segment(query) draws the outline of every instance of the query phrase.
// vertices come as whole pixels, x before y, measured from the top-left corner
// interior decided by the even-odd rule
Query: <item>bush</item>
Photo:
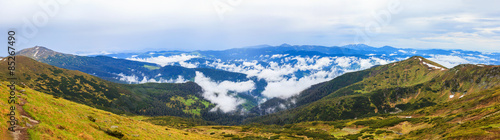
[[[391,118],[380,120],[374,120],[358,121],[353,124],[358,125],[369,126],[371,128],[375,129],[384,127],[388,127],[393,126],[400,123],[404,121],[410,121],[413,119],[405,119],[395,117]]]
[[[342,129],[346,126],[344,121],[337,121],[333,122],[329,122],[328,125],[333,125],[335,129]]]
[[[271,136],[270,139],[271,140],[279,139],[280,137],[280,135],[274,135],[276,136]]]
[[[355,140],[359,139],[357,138],[363,135],[360,133],[356,133],[358,134],[351,134],[344,136],[346,139]]]
[[[242,139],[244,140],[266,140],[268,139],[263,137],[257,136],[247,136]]]
[[[313,122],[312,125],[314,126],[318,125],[318,122]]]

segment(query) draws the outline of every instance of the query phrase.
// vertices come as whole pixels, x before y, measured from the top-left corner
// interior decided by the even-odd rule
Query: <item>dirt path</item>
[[[18,112],[22,118],[18,118],[19,122],[17,123],[20,123],[24,121],[24,120],[28,120],[24,123],[26,123],[26,127],[22,127],[18,125],[16,125],[15,130],[15,132],[11,132],[12,135],[14,140],[28,140],[29,138],[29,136],[26,130],[35,126],[41,122],[38,121],[33,119],[23,108],[23,106],[27,103],[29,103],[24,99],[19,97],[19,104],[16,104],[16,108]],[[20,93],[24,95],[26,94],[22,93]]]

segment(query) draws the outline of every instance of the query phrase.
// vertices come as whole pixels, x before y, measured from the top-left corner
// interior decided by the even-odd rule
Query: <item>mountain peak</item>
[[[414,56],[404,61],[418,61],[418,63],[426,66],[431,70],[447,70],[447,68],[437,63],[420,56]]]
[[[281,44],[280,47],[291,47],[292,45],[285,43],[283,44]]]
[[[49,56],[53,56],[57,54],[63,54],[58,52],[57,52],[42,46],[34,46],[36,47],[28,48],[24,49],[18,52],[18,55],[21,55],[36,59],[39,58],[45,58]]]
[[[384,49],[396,49],[396,48],[389,46],[384,46],[380,48]]]

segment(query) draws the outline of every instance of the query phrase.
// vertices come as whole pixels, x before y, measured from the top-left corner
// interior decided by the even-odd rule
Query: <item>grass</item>
[[[182,131],[177,129],[163,126],[155,125],[145,122],[135,120],[140,117],[131,118],[124,116],[117,115],[112,113],[69,101],[61,98],[54,98],[53,96],[26,88],[16,87],[20,90],[26,90],[20,98],[26,99],[27,103],[23,106],[24,110],[36,120],[41,121],[38,125],[28,130],[30,139],[120,139],[207,139],[212,139],[211,137]],[[6,86],[7,82],[2,82],[0,88],[0,104],[7,105],[7,98],[8,90]],[[0,123],[0,133],[5,137],[7,127],[5,123]],[[0,117],[0,121],[6,122],[7,117]],[[7,108],[1,107],[0,112],[5,113]],[[20,122],[23,124],[25,123],[22,119]]]
[[[496,139],[500,138],[500,101],[500,87],[496,87],[491,89],[475,93],[471,93],[463,98],[442,103],[412,111],[407,111],[397,114],[386,114],[375,116],[356,119],[350,119],[334,121],[319,121],[305,122],[282,125],[263,125],[257,124],[242,126],[234,126],[216,127],[200,126],[191,128],[190,130],[202,134],[210,134],[218,138],[224,138],[224,136],[231,136],[231,138],[242,138],[246,136],[260,136],[265,138],[278,137],[281,139],[332,139],[336,138],[341,139]]]
[[[484,138],[491,139],[499,138],[495,133],[500,132],[500,107],[500,88],[493,89],[477,93],[473,93],[461,99],[432,106],[413,111],[396,114],[382,115],[365,118],[330,121],[319,121],[305,122],[283,125],[262,125],[258,124],[238,126],[202,126],[214,124],[199,119],[164,116],[160,117],[134,116],[121,116],[62,99],[26,88],[26,94],[20,97],[28,101],[24,108],[33,118],[42,122],[28,131],[32,139],[332,139],[336,138],[343,139],[396,139],[400,138],[419,139],[430,139],[434,138],[443,139],[480,139]],[[2,94],[0,104],[6,105],[7,91],[6,83],[2,83],[0,90]],[[6,123],[1,123],[2,134],[6,134]],[[1,108],[0,112],[6,114],[7,108]],[[6,122],[6,117],[1,117],[0,121]],[[428,115],[421,115],[423,109]],[[452,110],[464,109],[457,112]],[[407,119],[406,116],[414,116]],[[184,100],[185,104],[190,101]],[[21,120],[22,125],[26,124]]]
[[[466,66],[456,72],[467,72],[467,74],[457,74],[451,69],[442,73],[435,71],[424,73],[411,74],[410,72],[428,70],[421,67],[407,67],[399,63],[393,66],[395,71],[388,71],[380,76],[374,76],[350,87],[339,90],[359,92],[359,95],[349,95],[331,100],[320,100],[327,106],[307,113],[311,114],[326,113],[319,117],[336,115],[331,113],[340,107],[345,108],[341,111],[348,113],[357,113],[353,109],[368,107],[384,109],[379,105],[386,102],[404,102],[397,100],[381,100],[377,103],[374,97],[382,97],[394,95],[404,95],[397,98],[405,98],[406,94],[400,93],[413,93],[420,98],[438,96],[432,99],[442,101],[429,105],[423,100],[410,99],[412,104],[407,104],[405,108],[411,108],[397,114],[374,114],[370,116],[362,116],[358,115],[352,119],[320,121],[304,122],[281,125],[271,125],[251,124],[240,126],[199,126],[211,124],[202,120],[163,116],[159,117],[134,116],[130,117],[118,115],[49,95],[26,88],[26,95],[19,96],[29,102],[23,108],[35,119],[42,122],[28,131],[32,139],[212,139],[332,139],[336,138],[345,139],[475,139],[500,139],[500,87],[486,89],[483,82],[487,80],[495,79],[498,81],[498,69],[483,69],[490,74],[477,74],[474,67]],[[196,106],[203,106],[207,107],[211,104],[193,96],[180,97],[175,95],[171,100],[186,107],[183,111],[195,114],[200,114],[198,108],[189,108]],[[8,90],[4,81],[0,87],[0,105],[7,106],[7,100]],[[448,93],[457,92],[456,97],[466,90],[468,95],[458,99],[448,99]],[[0,134],[6,135],[7,123],[0,123]],[[8,108],[0,108],[0,113],[8,114]],[[20,119],[21,126],[26,126],[26,119]],[[490,75],[486,78],[474,77],[480,75]],[[7,117],[1,117],[0,122],[6,122]],[[409,61],[408,63],[420,64],[419,61]],[[491,85],[498,85],[498,82],[490,82]],[[452,80],[461,78],[463,82],[457,81]],[[366,94],[378,95],[372,97]],[[438,77],[431,80],[430,77]],[[473,69],[467,71],[462,69]],[[468,83],[463,81],[473,81]]]

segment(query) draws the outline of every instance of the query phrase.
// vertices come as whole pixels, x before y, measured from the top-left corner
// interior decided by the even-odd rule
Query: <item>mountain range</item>
[[[182,116],[186,117],[193,116],[200,116],[200,111],[207,111],[213,105],[201,96],[202,88],[193,82],[181,83],[177,84],[169,83],[129,84],[124,84],[114,83],[79,71],[63,69],[36,61],[30,58],[22,56],[16,56],[16,63],[18,63],[16,76],[21,85],[49,94],[57,98],[64,98],[79,103],[85,104],[89,106],[119,114],[163,115]],[[3,81],[7,81],[7,71],[2,71],[0,77]],[[185,100],[190,100],[190,106],[184,105]],[[7,68],[7,65],[2,65],[0,68]],[[7,61],[5,58],[0,61]]]
[[[294,46],[286,44],[279,46],[264,46],[215,51],[195,51],[191,52],[171,51],[158,51],[142,53],[110,54],[103,56],[82,56],[60,53],[38,46],[20,51],[16,57],[17,73],[23,92],[27,91],[25,100],[33,104],[43,104],[45,111],[69,111],[62,108],[55,110],[49,106],[61,106],[56,103],[48,103],[47,100],[59,100],[63,106],[70,105],[70,101],[81,104],[77,108],[95,108],[123,115],[118,117],[120,121],[111,121],[118,124],[127,119],[148,122],[156,126],[167,126],[167,132],[171,134],[184,130],[184,136],[192,135],[209,138],[258,139],[370,139],[399,138],[422,139],[493,139],[500,138],[500,114],[500,83],[499,54],[457,50],[421,50],[393,48],[388,46],[377,48],[364,45],[351,45],[339,47],[309,46]],[[88,113],[77,117],[65,116],[91,127],[96,131],[111,136],[105,138],[153,138],[141,132],[140,137],[132,133],[130,126],[112,126],[102,121],[102,113],[92,115]],[[36,106],[28,105],[26,109],[34,120],[42,120],[38,125],[40,129],[31,129],[30,137],[45,138],[38,132],[49,131],[56,132],[59,137],[66,138],[76,135],[69,124],[59,127],[46,124],[55,122],[46,119],[56,115],[37,111]],[[210,124],[238,125],[240,126],[197,126]],[[97,137],[93,134],[81,134],[80,136]],[[87,116],[99,116],[96,121]],[[4,82],[7,77],[0,76]]]
[[[195,82],[204,89],[203,96],[224,112],[244,112],[258,114],[265,114],[280,110],[278,104],[265,102],[279,102],[292,101],[291,97],[298,96],[300,92],[314,85],[331,80],[338,76],[349,72],[367,69],[378,65],[382,65],[407,59],[413,56],[420,56],[443,65],[443,68],[451,68],[460,64],[481,64],[500,65],[500,54],[458,50],[443,50],[433,49],[427,50],[405,49],[386,46],[378,48],[361,44],[329,47],[325,46],[301,45],[303,46],[285,44],[278,46],[261,45],[253,47],[239,48],[217,51],[154,51],[139,53],[120,53],[95,56],[81,56],[61,53],[39,46],[22,50],[18,54],[32,58],[38,61],[62,68],[81,71],[113,82],[133,84],[150,82],[157,83],[183,83],[189,81]]]

